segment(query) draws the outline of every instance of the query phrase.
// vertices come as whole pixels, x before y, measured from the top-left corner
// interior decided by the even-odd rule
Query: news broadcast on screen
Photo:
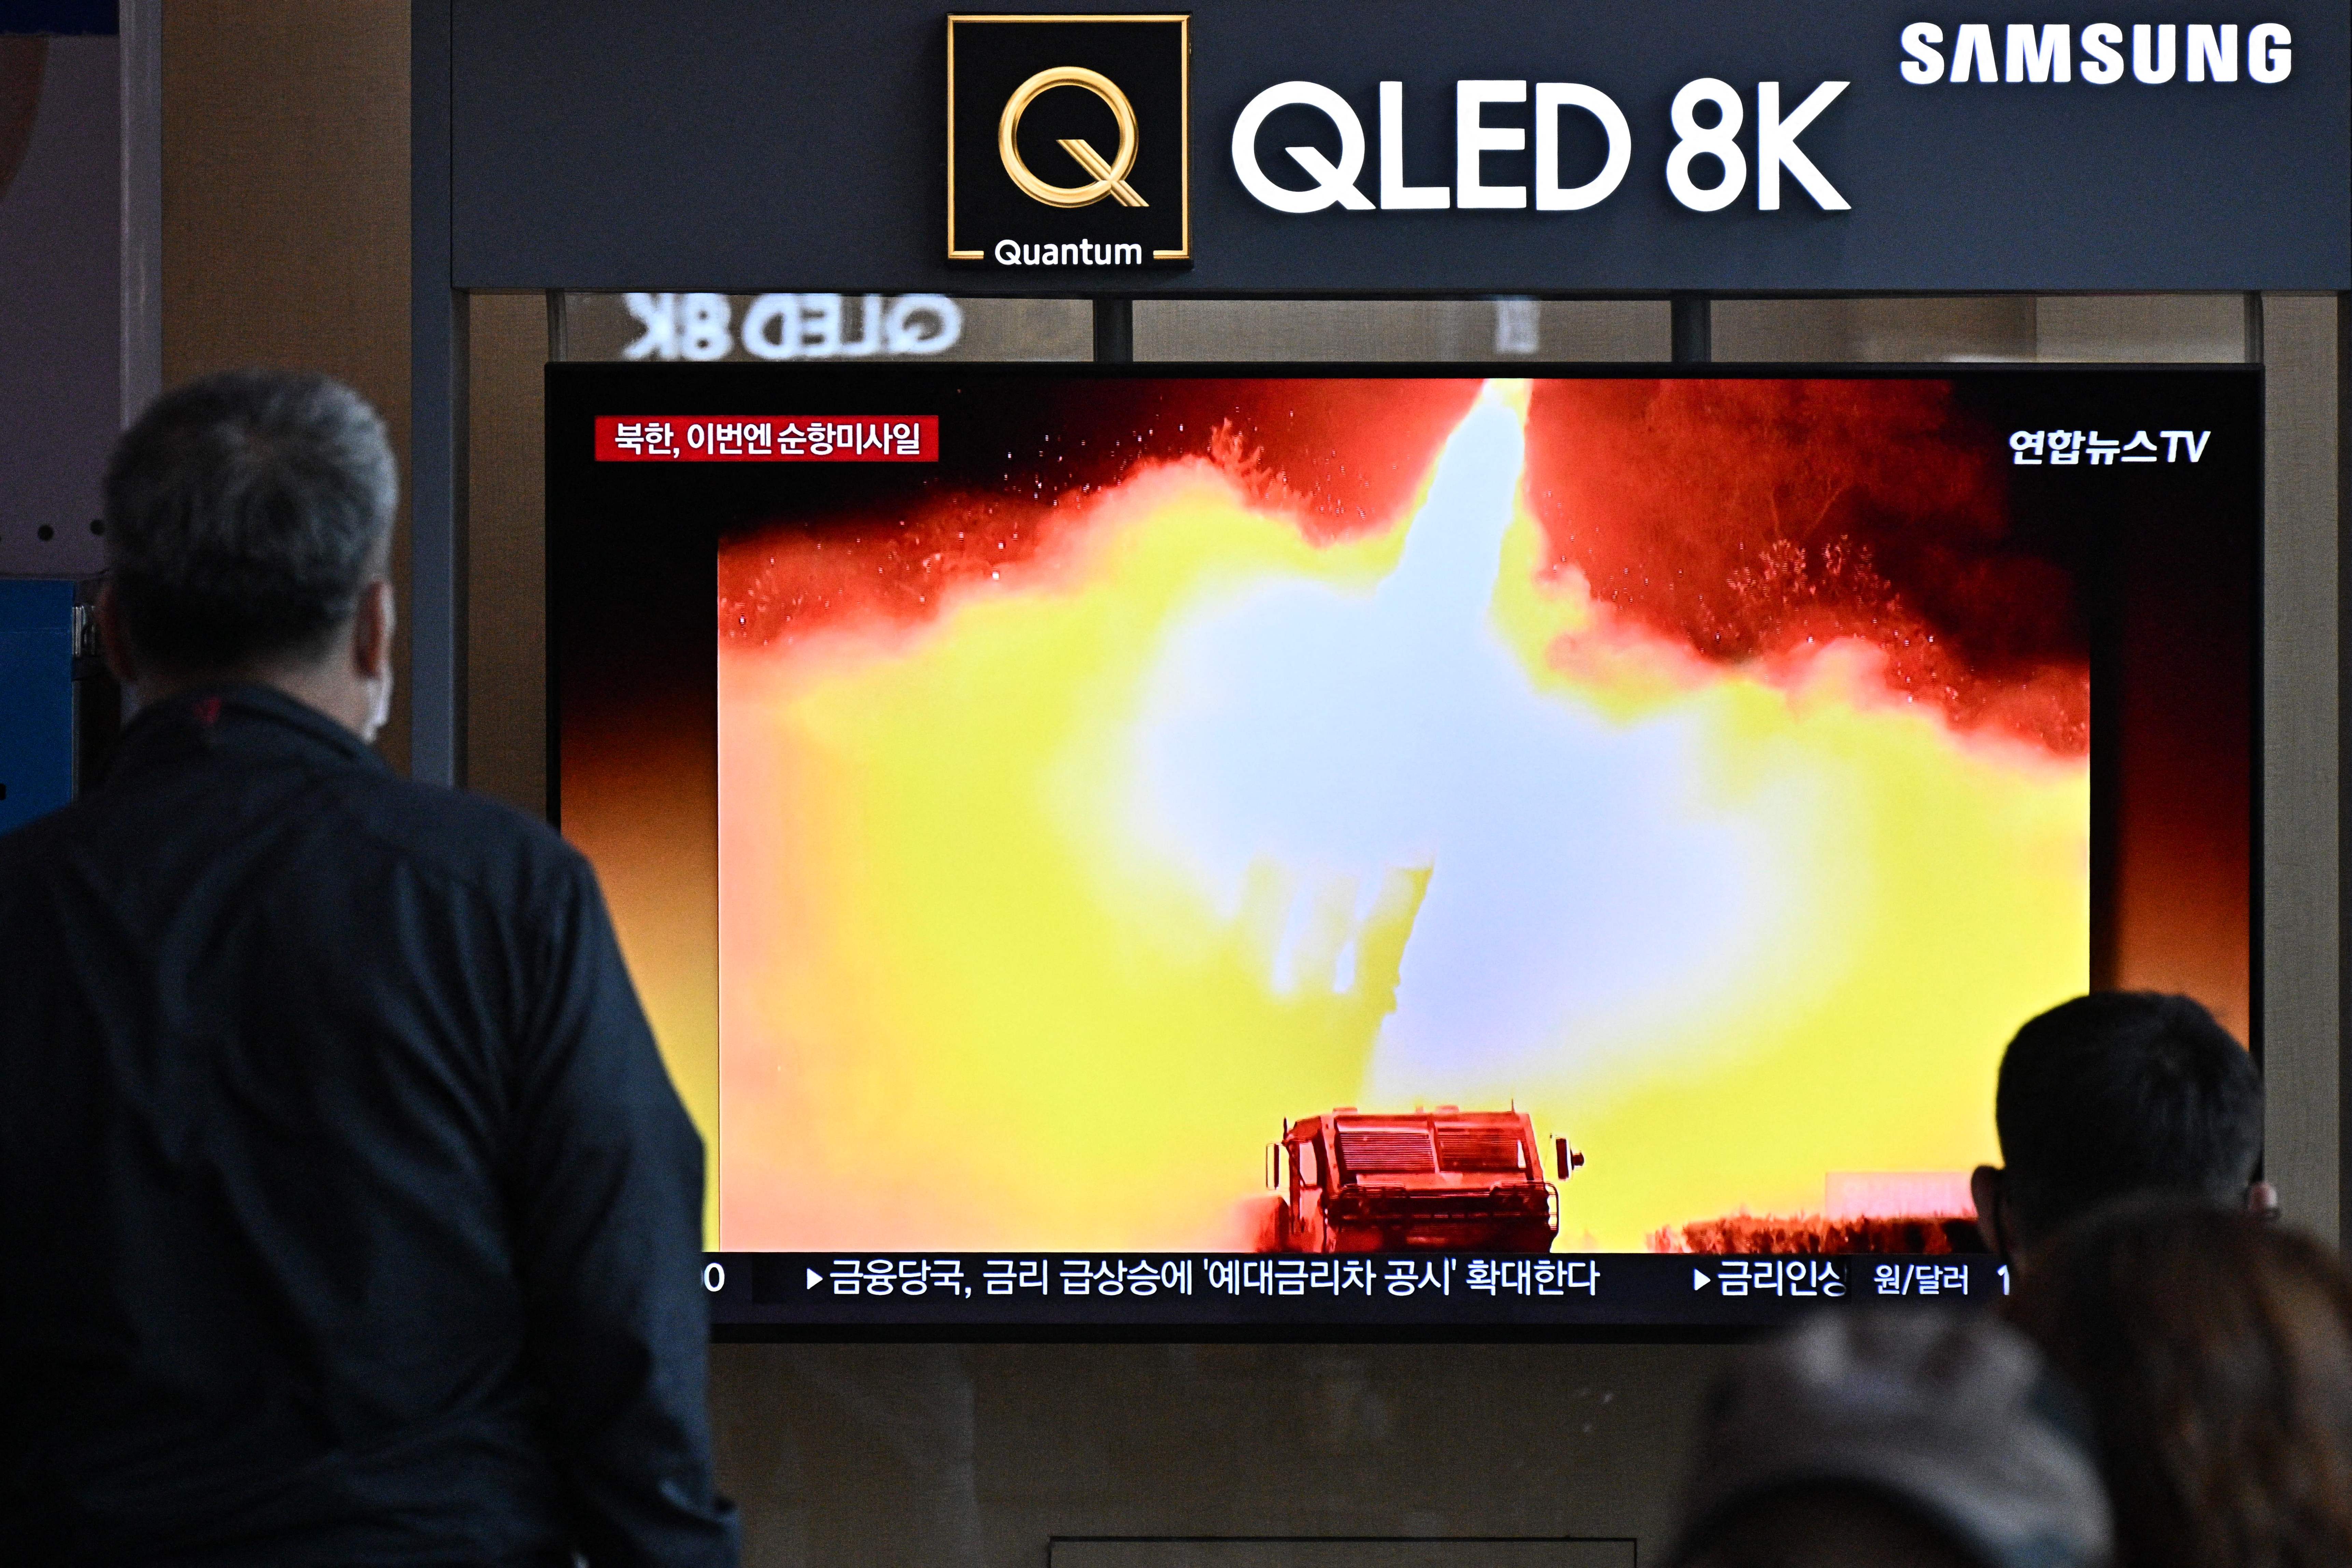
[[[1823,1300],[2001,1295],[2011,1281],[1973,1223],[1967,1173],[1997,1157],[1991,1090],[2002,1047],[2024,1019],[2096,985],[2189,990],[2250,1033],[2261,382],[2243,369],[1975,368],[1473,375],[1400,368],[552,365],[548,369],[550,652],[561,830],[593,859],[664,1054],[710,1150],[705,1282],[719,1330],[1506,1331],[1514,1327],[1698,1328],[1770,1321]]]

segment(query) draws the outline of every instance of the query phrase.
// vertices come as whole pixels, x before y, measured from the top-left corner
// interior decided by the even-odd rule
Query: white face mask
[[[359,732],[362,741],[371,744],[388,721],[394,689],[394,678],[388,656],[382,673],[370,680],[368,718]],[[382,633],[388,644],[393,635],[387,601],[387,616]],[[371,596],[383,590],[372,584],[366,591]]]
[[[370,715],[361,732],[362,741],[371,743],[388,721],[393,691],[393,679],[388,668],[386,673],[374,682]]]

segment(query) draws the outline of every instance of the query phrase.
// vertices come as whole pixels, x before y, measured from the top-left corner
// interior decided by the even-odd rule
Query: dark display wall
[[[723,1486],[743,1502],[751,1562],[1126,1564],[1169,1560],[1174,1542],[1076,1543],[1068,1537],[1377,1537],[1361,1560],[1415,1565],[1504,1560],[1473,1537],[1637,1536],[1650,1557],[1663,1552],[1680,1478],[1672,1460],[1721,1352],[1705,1345],[715,1345],[712,1398]],[[1004,291],[975,270],[945,268],[939,120],[941,13],[762,18],[744,5],[624,16],[620,6],[507,6],[459,19],[446,0],[416,0],[414,28],[417,772],[460,781],[494,748],[514,751],[515,692],[478,702],[502,664],[479,656],[533,635],[536,593],[508,563],[538,519],[496,433],[521,405],[484,398],[485,378],[530,381],[537,366],[506,363],[542,310],[538,296],[465,300],[470,287]],[[2338,1163],[2337,616],[2341,296],[2273,293],[2257,300],[2246,357],[2266,363],[2263,900],[2257,961],[2273,1089],[2269,1157],[2294,1222],[2335,1230]],[[1660,200],[1671,96],[1641,95],[1583,52],[1557,71],[1514,44],[1492,64],[1437,66],[1421,12],[1401,5],[1358,12],[1369,33],[1387,16],[1415,47],[1350,79],[1271,68],[1249,89],[1296,78],[1326,80],[1352,102],[1372,143],[1361,185],[1377,201],[1377,80],[1407,83],[1408,184],[1447,183],[1452,83],[1463,77],[1589,81],[1617,98],[1638,141],[1623,185],[1591,213],[1262,213],[1268,230],[1306,257],[1305,230],[1329,230],[1346,244],[1420,224],[1457,256],[1381,292],[1530,292],[1604,286],[1485,276],[1475,263],[1502,224],[1540,226],[1592,278],[1635,205]],[[1871,216],[1838,117],[1896,80],[1906,15],[1881,16],[1852,88],[1801,141],[1854,207],[1825,216],[1788,180],[1780,214],[1759,213],[1753,185],[1722,212],[1670,214],[1716,247],[1738,252],[1769,222],[1799,235]],[[2296,76],[2334,106],[2223,165],[2231,175],[2298,166],[2319,204],[2307,231],[2342,246],[2344,20],[2296,18]],[[2242,242],[2207,282],[2149,276],[2105,287],[2341,289],[2344,268],[2291,277],[2268,230],[2206,220],[2199,204],[2141,198],[2136,211],[2195,240]],[[2034,128],[2018,162],[1970,175],[1998,208],[1921,226],[1921,242],[1943,254],[2068,171],[2074,149]],[[2038,95],[2134,94],[2186,108],[2255,89],[2177,79],[2162,88],[1962,84],[1913,89],[2005,112]],[[1196,82],[1196,198],[1206,224],[1215,179],[1237,189],[1223,142],[1244,97],[1225,97],[1217,125]],[[1801,102],[1813,58],[1781,54],[1764,68],[1727,52],[1702,68],[1737,86],[1753,128],[1759,81],[1778,79]],[[2164,254],[2045,214],[2035,222],[2078,258]],[[1987,269],[1881,274],[1885,292],[2029,287]],[[1967,327],[1964,309],[1930,332],[1935,355],[2032,355]],[[549,86],[533,67],[508,79],[479,46],[496,40],[582,63]],[[2073,344],[2065,358],[2233,357],[2158,330],[2155,354]],[[911,63],[899,52],[825,31],[875,20],[930,54]],[[1617,59],[1690,43],[1713,18],[1628,40]],[[1013,292],[1081,293],[1103,286],[1075,270],[1024,279]],[[1281,148],[1314,139],[1273,123],[1262,141],[1268,170],[1294,182]],[[1761,268],[1756,289],[1862,289]],[[1323,297],[1349,291],[1349,274],[1320,265],[1293,290]],[[1642,268],[1626,288],[1662,295],[1694,274]],[[925,189],[905,200],[889,149],[913,152]],[[1216,1563],[1286,1561],[1265,1542],[1217,1548]],[[2105,179],[2171,167],[2157,142]],[[1508,1561],[1579,1562],[1567,1546],[1523,1545]],[[770,124],[794,99],[820,105],[785,136]],[[1154,285],[1175,292],[1218,287],[1199,267]],[[2035,283],[2095,288],[2100,275],[2048,271]],[[1908,130],[1873,143],[1889,155],[1924,150]],[[1885,300],[1819,302],[1829,311],[1908,307]],[[1572,11],[1566,21],[1587,34],[1616,18]],[[2130,301],[2069,300],[2093,315]],[[817,248],[826,232],[862,261]],[[508,264],[561,254],[562,268]]]
[[[1506,5],[1432,12],[1391,0],[1349,8],[1346,26],[1314,0],[1204,0],[1191,15],[1191,267],[999,264],[997,243],[1133,237],[1108,201],[1070,213],[1016,197],[994,229],[958,240],[990,258],[957,268],[947,262],[946,8],[903,0],[815,10],[730,0],[650,9],[620,0],[456,7],[448,44],[451,272],[459,287],[688,288],[1151,293],[2341,289],[2352,283],[2347,10],[2333,0],[2298,0],[2235,16],[2165,5],[2119,22],[2080,5],[1998,22],[1875,0],[1816,0],[1801,6]],[[1118,142],[1111,110],[1067,89],[1041,99],[1024,153],[1050,183],[1079,178],[1045,119],[1066,98],[1106,157]],[[1147,149],[1185,135],[1160,111],[1163,84],[1135,79],[1136,135]],[[1012,188],[980,136],[966,139],[959,178]],[[1066,50],[1038,44],[1034,64],[1058,65]]]

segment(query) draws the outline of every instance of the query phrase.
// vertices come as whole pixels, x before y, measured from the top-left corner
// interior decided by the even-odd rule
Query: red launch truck
[[[1348,1106],[1286,1126],[1281,1142],[1268,1146],[1267,1184],[1282,1194],[1276,1216],[1277,1250],[1318,1253],[1396,1251],[1548,1252],[1559,1232],[1559,1189],[1544,1176],[1537,1135],[1528,1114],[1515,1110],[1466,1112],[1444,1106],[1402,1113],[1365,1113]],[[1556,1142],[1556,1167],[1562,1181],[1585,1161],[1560,1137]]]

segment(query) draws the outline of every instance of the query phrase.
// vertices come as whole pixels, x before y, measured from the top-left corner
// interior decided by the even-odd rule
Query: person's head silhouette
[[[2263,1105],[2261,1076],[2248,1051],[2200,1005],[2189,997],[2142,992],[2104,992],[2075,998],[2037,1016],[2021,1028],[2005,1053],[1998,1081],[1996,1120],[2004,1165],[1978,1167],[1970,1183],[1985,1238],[2003,1255],[2029,1252],[2067,1223],[2112,1199],[2140,1193],[2170,1193],[2230,1206],[2267,1203],[2267,1190],[2250,1187],[2261,1151]]]

